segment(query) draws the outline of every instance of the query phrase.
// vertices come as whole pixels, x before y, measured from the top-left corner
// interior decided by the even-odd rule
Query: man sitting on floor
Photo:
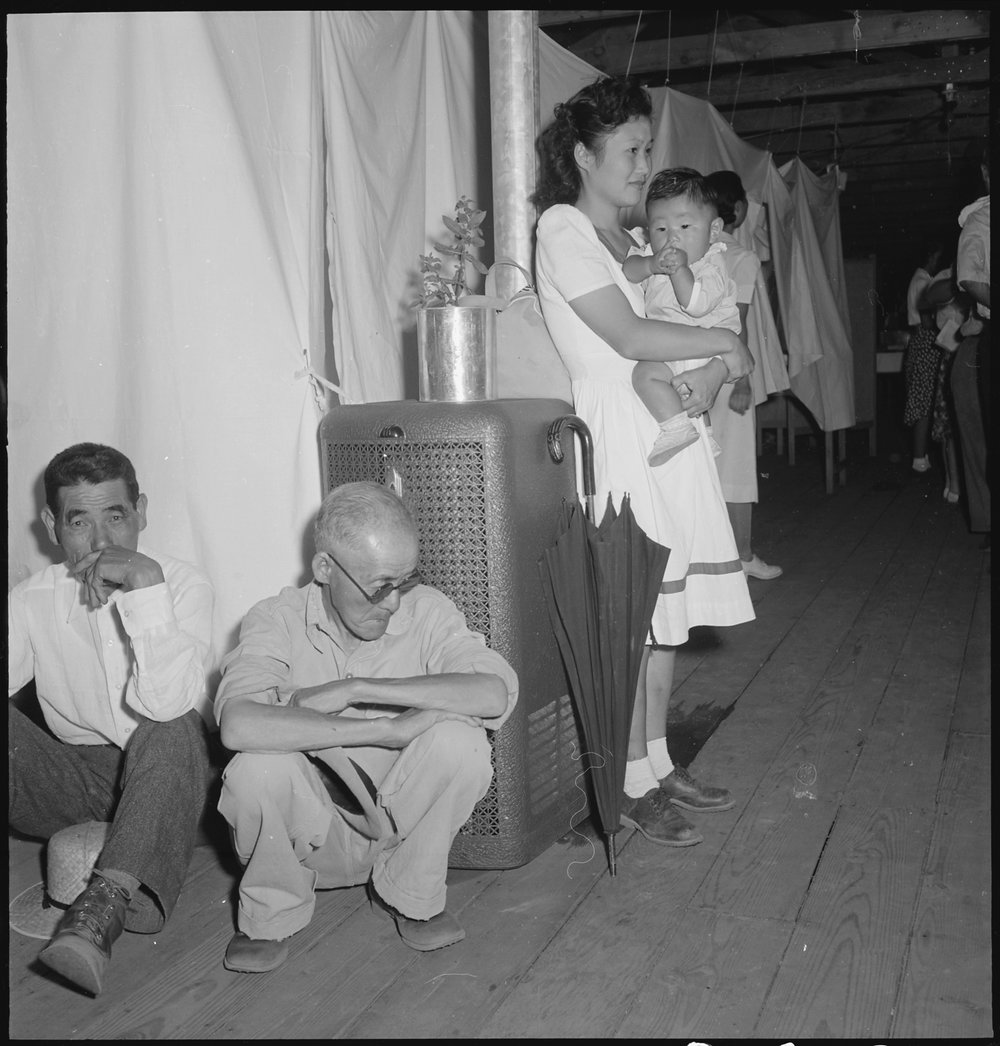
[[[48,567],[17,585],[9,595],[9,694],[12,698],[32,681],[50,735],[9,702],[9,825],[27,835],[45,839],[78,822],[111,822],[91,881],[70,906],[40,958],[44,963],[86,991],[99,994],[113,944],[124,927],[135,932],[156,933],[171,914],[184,880],[208,791],[208,732],[198,708],[207,709],[206,671],[210,656],[214,595],[210,584],[194,566],[139,546],[139,534],[146,526],[147,497],[140,492],[131,461],[114,448],[84,442],[56,454],[43,473],[46,503],[40,516],[51,539],[65,550],[67,561]]]
[[[287,939],[310,923],[317,890],[368,883],[372,904],[391,915],[404,942],[417,950],[434,950],[460,941],[466,933],[445,907],[448,856],[453,840],[490,784],[492,773],[487,729],[497,729],[510,714],[517,696],[517,678],[503,657],[489,649],[447,597],[419,581],[417,527],[402,501],[387,488],[371,483],[348,483],[326,495],[315,523],[314,582],[259,602],[245,617],[238,647],[225,660],[216,706],[223,744],[237,753],[226,768],[219,809],[231,826],[235,850],[243,866],[237,930],[227,949],[224,966],[239,972],[263,972],[277,967],[288,957]]]

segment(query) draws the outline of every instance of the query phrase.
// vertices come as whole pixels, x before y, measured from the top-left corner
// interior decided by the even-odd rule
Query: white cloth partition
[[[40,473],[53,454],[73,443],[92,440],[117,446],[132,458],[149,501],[148,543],[207,569],[217,590],[216,647],[226,647],[250,603],[302,575],[302,536],[320,488],[315,432],[320,411],[309,383],[296,375],[322,353],[323,251],[320,108],[310,14],[177,12],[26,15],[8,16],[8,418],[9,584],[60,557],[36,522],[41,503]]]
[[[791,390],[812,414],[821,428],[828,432],[852,426],[856,421],[853,357],[840,235],[837,178],[835,172],[820,179],[796,159],[782,166],[779,172],[789,193],[794,216],[794,259],[802,265],[796,270],[809,291],[804,297],[800,292],[791,297],[786,311],[792,312],[800,297],[807,303],[815,330],[801,329],[797,337],[814,339],[823,351],[814,363],[791,374]]]
[[[358,403],[416,397],[416,319],[411,304],[416,295],[419,255],[433,250],[433,242],[446,236],[441,214],[452,214],[459,196],[469,196],[488,211],[489,180],[480,183],[481,158],[489,172],[489,108],[487,71],[485,98],[475,69],[476,43],[481,57],[487,54],[486,20],[470,12],[423,11],[419,12],[324,12],[318,19],[324,74],[323,96],[328,140],[327,190],[333,339],[342,403]],[[486,153],[475,143],[485,135]]]

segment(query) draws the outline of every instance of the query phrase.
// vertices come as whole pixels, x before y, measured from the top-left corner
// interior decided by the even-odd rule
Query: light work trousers
[[[492,778],[489,742],[485,730],[456,722],[440,722],[400,750],[362,747],[303,753],[239,753],[225,769],[219,810],[231,827],[234,849],[244,868],[239,890],[238,929],[253,939],[283,940],[309,925],[314,910],[316,890],[363,884],[370,878],[379,897],[407,917],[427,920],[445,909],[447,860],[454,838],[488,788]],[[339,770],[345,757],[366,772],[377,794],[357,796],[369,813],[354,814],[333,801],[313,760],[320,759]]]

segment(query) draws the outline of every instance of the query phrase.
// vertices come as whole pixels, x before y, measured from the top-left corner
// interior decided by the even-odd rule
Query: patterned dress
[[[932,414],[941,363],[942,352],[934,342],[938,331],[932,326],[922,325],[915,330],[908,344],[904,361],[904,373],[907,393],[904,411],[904,425],[911,426]]]

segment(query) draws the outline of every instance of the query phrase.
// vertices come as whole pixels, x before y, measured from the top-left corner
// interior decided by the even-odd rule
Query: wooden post
[[[492,141],[493,219],[495,255],[511,257],[531,273],[533,260],[533,232],[537,216],[530,198],[535,188],[535,141],[538,131],[538,82],[537,11],[490,10],[488,18]],[[498,292],[507,298],[523,286],[524,278],[508,265],[497,270]]]

